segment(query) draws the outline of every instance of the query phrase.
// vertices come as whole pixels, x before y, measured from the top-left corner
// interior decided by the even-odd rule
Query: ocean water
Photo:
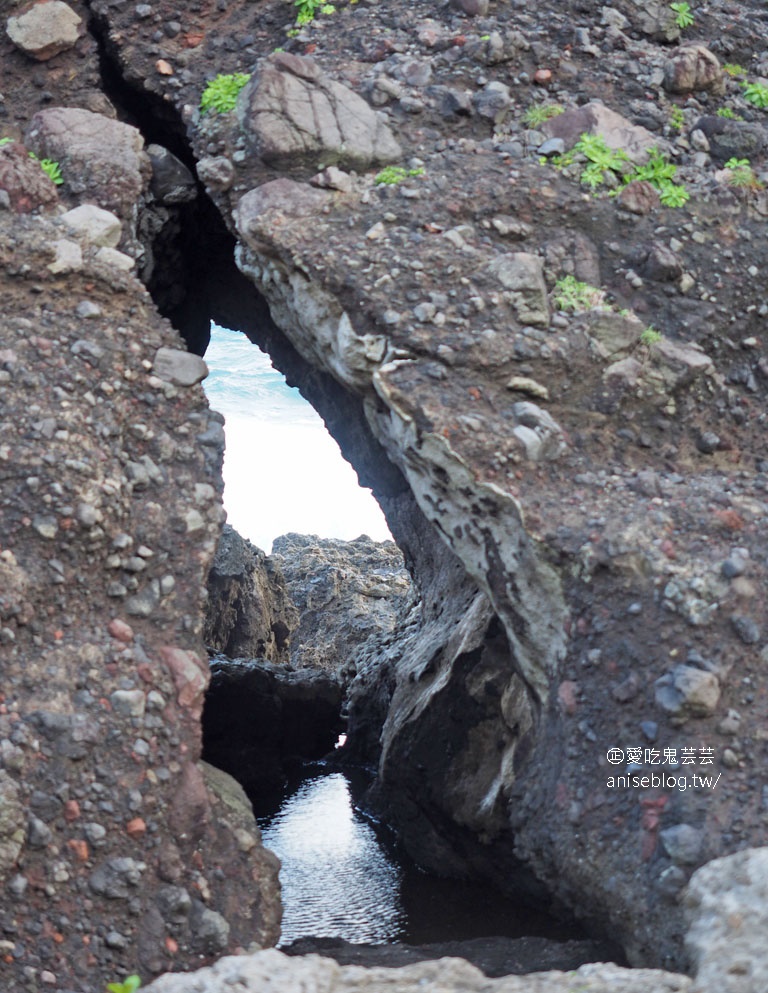
[[[230,524],[260,548],[269,553],[274,537],[290,532],[351,540],[364,533],[377,541],[391,538],[383,515],[370,490],[359,487],[357,477],[313,408],[284,379],[272,366],[270,358],[241,333],[213,325],[210,345],[204,358],[211,372],[203,385],[212,408],[225,415],[226,451],[223,470],[225,485],[224,502]]]

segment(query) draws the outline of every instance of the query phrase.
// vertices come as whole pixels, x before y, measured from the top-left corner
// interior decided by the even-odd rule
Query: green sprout
[[[674,105],[670,112],[670,127],[675,130],[680,131],[682,130],[684,123],[684,112],[682,107]]]
[[[681,29],[689,27],[694,23],[694,17],[688,2],[674,2],[670,4],[670,8],[675,15],[675,23]]]
[[[758,82],[750,83],[745,81],[742,85],[744,98],[757,107],[763,109],[768,109],[768,86]]]
[[[729,63],[722,64],[723,71],[732,77],[742,76],[746,76],[747,70],[739,64]]]
[[[563,113],[565,108],[556,103],[546,104],[538,103],[529,107],[524,114],[524,121],[529,127],[534,128],[542,124],[548,120]]]
[[[37,162],[48,177],[55,185],[62,185],[64,181],[60,164],[56,161],[49,158],[39,159],[37,155],[32,152],[28,152],[29,158]],[[11,143],[15,140],[7,136],[0,139],[0,147]]]
[[[60,164],[54,160],[47,158],[38,160],[40,166],[52,182],[56,185],[62,185],[64,181]]]
[[[424,174],[424,170],[422,167],[406,170],[405,168],[397,166],[387,166],[376,175],[374,181],[378,185],[396,185],[408,178],[420,176]]]
[[[123,982],[110,983],[106,986],[109,993],[133,993],[141,987],[141,980],[138,975],[134,974],[127,977]]]
[[[640,336],[640,342],[646,346],[650,346],[659,342],[662,340],[662,334],[651,325],[648,325],[643,331]]]
[[[235,108],[238,95],[250,79],[250,74],[244,73],[235,73],[233,74],[219,74],[207,84],[201,98],[200,105],[201,112],[206,113],[213,110],[219,113],[228,113]]]
[[[723,118],[734,120],[742,120],[741,116],[735,113],[731,108],[725,106],[720,108],[716,112],[716,116]]]
[[[335,13],[336,9],[333,4],[324,2],[324,0],[294,0],[294,4],[298,9],[296,20],[296,25],[303,25],[311,23],[315,18],[317,12],[327,15]]]
[[[596,309],[607,310],[604,291],[585,282],[580,281],[571,275],[567,275],[556,282],[554,289],[553,300],[558,310],[573,313]]]
[[[661,205],[669,207],[681,207],[689,201],[690,195],[683,185],[666,182],[658,186]]]
[[[728,181],[731,186],[738,187],[747,187],[753,189],[761,189],[762,185],[756,176],[751,166],[749,159],[738,159],[734,157],[730,159],[724,164],[724,168],[730,171],[730,175]]]

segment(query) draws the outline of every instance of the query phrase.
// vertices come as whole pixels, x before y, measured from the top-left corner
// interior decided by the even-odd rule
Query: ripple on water
[[[347,941],[376,943],[394,940],[404,933],[405,917],[400,898],[401,870],[381,848],[374,832],[354,811],[346,778],[339,772],[306,780],[262,830],[264,844],[275,852],[282,861],[281,880],[284,910],[281,945],[310,934],[319,937],[339,937]]]

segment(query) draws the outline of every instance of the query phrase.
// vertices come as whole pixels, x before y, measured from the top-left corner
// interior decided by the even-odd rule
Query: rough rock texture
[[[399,550],[393,542],[378,543],[363,535],[350,542],[293,534],[275,539],[270,563],[282,570],[289,593],[301,619],[291,638],[291,662],[297,666],[315,666],[335,672],[354,672],[355,662],[369,637],[381,639],[395,634],[401,612],[413,603],[414,591]]]
[[[680,893],[696,864],[765,842],[764,767],[768,460],[765,439],[766,122],[738,79],[726,78],[724,97],[698,90],[677,103],[663,87],[670,42],[681,34],[665,0],[492,5],[473,19],[430,1],[346,4],[293,33],[294,6],[281,0],[193,5],[72,2],[89,30],[69,49],[40,64],[0,36],[3,133],[61,161],[61,207],[92,201],[124,221],[122,252],[93,244],[58,220],[0,209],[2,435],[2,761],[10,813],[3,830],[4,985],[12,993],[46,985],[98,989],[120,972],[192,965],[209,951],[260,937],[258,908],[230,920],[213,916],[248,874],[247,856],[220,866],[221,841],[197,764],[204,667],[201,590],[217,542],[221,427],[193,383],[200,373],[125,267],[138,263],[163,313],[171,313],[195,352],[204,351],[211,315],[262,342],[321,412],[364,482],[376,491],[420,589],[421,603],[376,655],[369,650],[353,689],[352,746],[379,764],[374,803],[424,861],[566,906],[625,945],[632,962],[686,967]],[[279,46],[377,107],[403,153],[389,185],[364,170],[320,191],[309,184],[324,161],[266,162],[257,154],[259,122],[237,112],[201,115],[199,98],[211,74],[261,71]],[[564,106],[569,143],[597,98],[615,115],[614,124],[672,154],[691,199],[677,211],[642,195],[613,197],[623,179],[603,169],[593,196],[578,160],[558,172],[538,150],[551,129],[531,127],[547,102]],[[718,61],[743,64],[752,83],[766,77],[764,4],[715,2],[695,9],[696,31]],[[180,205],[153,202],[144,142],[160,143],[203,177],[208,195]],[[166,932],[159,888],[181,886],[195,906],[181,940]],[[558,285],[567,274],[593,284],[592,303],[563,303]],[[720,166],[731,157],[749,157],[754,178],[738,187]],[[152,372],[158,348],[176,350],[163,376]],[[502,258],[528,256],[510,277]],[[18,856],[20,803],[27,831]]]
[[[282,52],[265,59],[257,68],[239,98],[239,115],[251,149],[266,165],[293,170],[308,166],[317,168],[321,163],[362,170],[398,160],[402,152],[390,129],[364,99],[325,74],[313,60]]]
[[[629,970],[606,964],[585,965],[574,972],[548,972],[490,980],[478,969],[461,959],[447,958],[397,969],[376,968],[366,969],[356,966],[340,966],[332,960],[313,955],[300,958],[291,958],[274,949],[248,957],[222,959],[213,966],[190,976],[164,976],[149,985],[146,993],[229,993],[236,990],[246,993],[258,993],[266,987],[279,993],[305,988],[321,993],[414,993],[420,990],[439,990],[443,993],[575,993],[580,990],[591,993],[684,993],[692,989],[690,978],[652,970]]]
[[[768,848],[745,851],[711,861],[695,873],[684,894],[684,902],[689,925],[685,940],[696,972],[695,992],[720,989],[724,993],[755,993],[768,987],[768,960],[759,950],[766,933],[768,906],[766,890],[768,886]]]
[[[39,61],[45,61],[74,46],[77,41],[83,26],[82,18],[68,5],[60,0],[50,0],[33,6],[18,16],[8,18],[7,25],[8,36],[19,49]]]
[[[290,656],[293,633],[299,626],[299,616],[280,568],[279,561],[267,555],[243,538],[230,525],[225,525],[208,578],[208,599],[203,637],[210,650],[231,658],[256,658],[276,662],[287,662]]]

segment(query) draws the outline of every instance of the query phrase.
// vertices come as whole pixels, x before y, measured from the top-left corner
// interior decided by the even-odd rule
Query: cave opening
[[[456,558],[443,546],[417,506],[408,484],[369,429],[360,398],[302,357],[272,319],[268,304],[234,263],[235,240],[215,204],[195,175],[195,164],[182,119],[170,104],[125,79],[104,30],[101,35],[103,75],[107,92],[124,120],[137,126],[147,141],[164,146],[188,170],[194,194],[178,202],[158,202],[148,205],[140,232],[148,256],[141,275],[160,313],[170,320],[192,352],[204,356],[209,345],[211,323],[237,330],[269,354],[272,361],[320,415],[347,459],[355,467],[361,485],[371,489],[384,512],[391,530],[413,571],[433,578],[433,589],[423,589],[425,617],[437,619],[444,610],[441,584],[466,593],[469,603],[477,592]],[[256,718],[247,709],[235,720],[235,701],[216,691],[215,673],[204,716],[205,757],[227,771],[236,771],[216,754],[216,737],[242,746],[243,761],[238,760],[237,776],[242,782],[244,768],[254,771],[257,782],[245,783],[253,796],[270,786],[282,786],[288,778],[290,789],[299,790],[292,774],[305,775],[304,762],[326,754],[344,724],[338,700],[329,704],[325,716],[321,716],[316,690],[296,707],[294,718],[286,719],[292,708],[283,699],[270,705],[281,730],[269,734],[270,716]],[[347,756],[374,763],[380,747],[378,737],[391,688],[387,686],[368,714],[379,708],[378,719],[349,729],[356,744]],[[480,883],[475,915],[486,918],[494,892],[487,883]],[[447,903],[446,890],[428,898],[427,914],[435,915],[435,906]],[[321,731],[312,739],[306,714],[316,714]],[[259,733],[256,746],[267,749],[257,759],[252,751],[255,726]],[[288,776],[284,760],[289,752],[295,758],[295,769]],[[309,739],[288,745],[281,737],[287,727],[295,739]],[[551,922],[550,936],[563,935],[562,922]],[[565,936],[582,936],[572,924],[566,924]],[[530,923],[534,912],[525,907],[522,914]],[[267,701],[271,694],[263,688],[258,694]],[[462,573],[454,584],[449,575]]]

